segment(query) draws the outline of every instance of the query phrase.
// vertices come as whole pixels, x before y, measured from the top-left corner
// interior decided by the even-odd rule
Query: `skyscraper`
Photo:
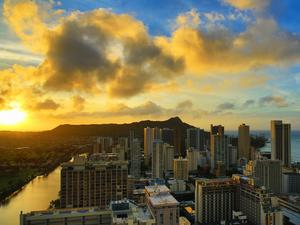
[[[248,161],[250,158],[250,141],[249,126],[244,124],[243,124],[239,126],[238,131],[238,157],[241,158],[246,158]]]
[[[145,164],[146,166],[150,166],[150,159],[152,154],[153,148],[153,138],[152,129],[148,127],[146,128],[144,128],[144,154]]]
[[[187,180],[188,178],[189,171],[188,168],[188,160],[184,158],[180,157],[176,159],[174,159],[174,178],[180,180]]]
[[[205,137],[204,134],[204,130],[199,128],[189,128],[188,130],[187,128],[186,148],[192,148],[200,150],[204,150],[204,141]]]
[[[164,161],[163,160],[163,142],[160,140],[154,140],[153,143],[152,160],[152,178],[163,178],[164,173],[163,168]]]
[[[131,148],[130,152],[131,154],[130,159],[130,175],[131,175],[136,178],[140,178],[141,174],[141,158],[142,160],[141,151],[141,145],[139,140],[137,139],[133,139]]]
[[[196,214],[195,223],[206,224],[216,224],[222,221],[230,221],[232,213],[232,211],[236,209],[236,191],[237,187],[234,181],[230,178],[224,178],[219,179],[200,179],[196,180],[195,189],[195,208]]]
[[[214,134],[224,135],[224,126],[220,125],[215,125],[211,124],[211,132],[210,130],[211,135]]]
[[[172,172],[173,168],[174,151],[174,146],[169,145],[171,144],[165,143],[163,145],[163,171],[166,172],[171,170]]]
[[[254,163],[253,167],[254,171],[253,170],[253,175],[256,180],[256,183],[260,186],[264,186],[268,189],[272,190],[272,192],[278,194],[282,192],[282,171],[281,164],[280,160],[255,160]]]
[[[272,120],[271,123],[271,140],[272,156],[271,154],[272,159],[277,159],[281,160],[283,165],[287,167],[289,167],[291,163],[291,125],[289,124],[283,124],[281,120]]]
[[[199,159],[200,161],[201,155],[200,151],[192,148],[190,148],[186,150],[186,157],[188,160],[188,165],[189,171],[193,171],[197,170],[198,164]]]
[[[222,161],[225,166],[225,167],[227,170],[229,166],[228,147],[228,141],[227,136],[218,133],[216,134],[211,134],[211,141],[210,153],[211,167],[211,171],[212,173],[216,172],[214,171],[216,167],[217,162]]]

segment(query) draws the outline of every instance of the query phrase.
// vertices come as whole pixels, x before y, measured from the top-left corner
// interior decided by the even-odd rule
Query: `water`
[[[58,193],[60,189],[60,167],[58,167],[46,177],[37,177],[29,183],[17,194],[11,198],[7,204],[0,206],[0,225],[19,225],[19,216],[21,211],[25,212],[25,213],[36,210],[40,210],[47,209],[51,200],[54,200],[58,198]]]
[[[291,161],[294,162],[300,162],[300,131],[292,131],[291,134]],[[251,133],[251,135],[263,135],[268,139],[270,140],[271,136],[270,131],[250,131]],[[271,143],[266,143],[266,146],[260,149],[262,151],[271,152]],[[237,136],[237,131],[229,131],[225,134]]]

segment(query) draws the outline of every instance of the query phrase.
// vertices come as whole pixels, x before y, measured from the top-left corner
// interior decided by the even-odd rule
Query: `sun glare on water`
[[[13,125],[17,124],[21,122],[26,118],[27,114],[26,112],[21,111],[19,106],[14,106],[13,108],[8,110],[4,110],[0,111],[0,125]]]

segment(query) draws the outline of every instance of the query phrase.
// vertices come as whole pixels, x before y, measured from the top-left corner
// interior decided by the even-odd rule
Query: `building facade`
[[[249,160],[251,156],[250,151],[250,129],[248,125],[243,124],[239,126],[238,131],[238,158],[245,158],[248,160]]]
[[[173,160],[174,166],[174,178],[180,180],[187,180],[188,178],[189,173],[188,166],[188,160],[184,158],[180,157],[178,158]]]
[[[271,123],[271,150],[272,148],[271,156],[273,160],[277,159],[281,160],[283,165],[287,167],[291,166],[291,125],[289,124],[285,124],[280,120],[272,120]]]
[[[200,224],[205,223],[209,224],[220,223],[221,221],[225,221],[229,222],[232,217],[232,211],[236,209],[236,193],[237,187],[235,182],[230,178],[222,178],[220,179],[200,179],[196,180],[195,195],[195,209],[196,213],[195,222]]]
[[[168,188],[164,185],[158,185],[154,186],[146,186],[145,189],[146,201],[148,206],[152,212],[156,220],[156,224],[159,225],[179,225],[179,204],[177,200],[168,192],[170,192]]]
[[[61,185],[60,200],[62,208],[91,207],[96,206],[104,210],[109,205],[110,201],[120,200],[127,197],[128,161],[112,160],[106,156],[100,154],[98,158],[96,156],[94,160],[81,159],[77,159],[72,162],[63,163],[61,171]]]

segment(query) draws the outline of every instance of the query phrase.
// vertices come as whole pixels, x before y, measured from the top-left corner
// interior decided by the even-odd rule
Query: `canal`
[[[19,218],[20,212],[26,213],[35,210],[40,210],[47,209],[51,200],[57,199],[60,187],[60,166],[59,166],[47,176],[43,176],[37,177],[30,182],[19,192],[14,196],[11,197],[8,202],[0,206],[0,225],[19,225]]]

